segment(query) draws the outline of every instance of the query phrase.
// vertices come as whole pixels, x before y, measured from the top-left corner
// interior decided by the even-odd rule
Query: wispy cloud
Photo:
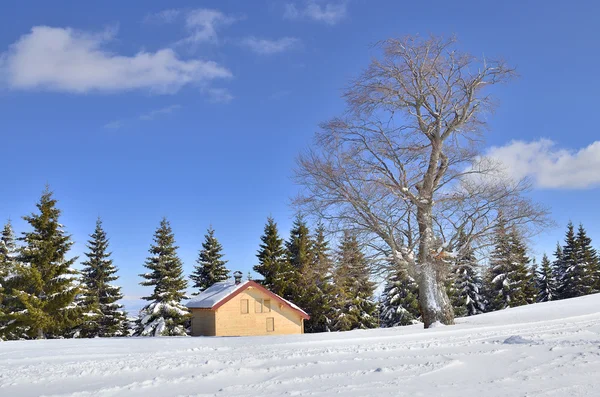
[[[244,18],[243,16],[237,16],[227,15],[217,9],[197,8],[195,9],[168,9],[146,16],[145,20],[148,22],[161,23],[173,23],[182,20],[187,36],[175,43],[175,45],[189,45],[194,46],[204,42],[219,43],[218,30],[234,23]]]
[[[531,142],[513,141],[504,146],[490,148],[485,157],[495,160],[502,164],[506,174],[514,179],[519,180],[526,177],[531,179],[535,187],[550,189],[584,189],[600,186],[600,141],[596,141],[585,147],[575,150],[559,149],[554,141],[544,139]]]
[[[143,121],[145,122],[154,120],[159,117],[165,115],[170,114],[177,110],[181,108],[182,106],[178,104],[168,106],[161,108],[152,110],[142,114],[134,118],[124,119],[112,121],[104,125],[104,129],[116,130],[120,129],[127,125],[138,122]]]
[[[299,6],[294,3],[288,3],[285,5],[284,18],[289,19],[309,19],[331,25],[335,25],[345,18],[346,18],[348,13],[347,9],[347,5],[345,1],[334,3],[324,3],[313,0],[308,0]]]
[[[139,120],[146,121],[154,120],[158,116],[172,113],[176,110],[181,108],[181,105],[175,104],[148,112],[139,116]]]
[[[145,22],[150,23],[172,23],[182,14],[183,10],[179,9],[167,9],[156,13],[147,15],[144,20]]]
[[[291,49],[299,44],[300,40],[296,38],[290,37],[284,37],[276,40],[262,39],[251,36],[246,38],[242,39],[241,44],[248,48],[256,53],[264,55],[269,55],[279,53]]]
[[[100,92],[116,92],[129,90],[144,89],[157,93],[172,93],[189,84],[205,84],[213,80],[230,78],[232,74],[229,70],[213,61],[197,60],[180,60],[172,49],[162,49],[155,52],[140,52],[132,56],[118,55],[104,49],[104,45],[113,38],[115,32],[90,33],[78,31],[68,28],[57,28],[45,26],[37,26],[10,46],[9,50],[0,55],[0,77],[10,88],[24,90],[44,90],[77,93]]]
[[[227,89],[223,88],[211,88],[206,90],[209,98],[209,102],[214,103],[228,103],[232,101],[234,97]]]
[[[123,127],[124,123],[122,120],[114,120],[116,121],[112,121],[104,125],[104,128],[112,130],[117,130]]]

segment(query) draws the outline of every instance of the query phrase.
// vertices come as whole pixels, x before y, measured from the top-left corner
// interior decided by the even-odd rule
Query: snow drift
[[[265,396],[298,395],[330,396],[336,394],[349,396],[597,396],[600,383],[600,294],[578,298],[526,306],[457,320],[458,325],[425,330],[419,325],[406,327],[336,333],[272,337],[202,338],[180,337],[0,342],[0,396],[239,396],[258,395]]]

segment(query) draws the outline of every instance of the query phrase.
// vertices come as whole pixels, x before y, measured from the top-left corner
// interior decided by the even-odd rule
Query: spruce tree
[[[418,298],[418,287],[413,278],[409,276],[405,268],[399,267],[394,265],[391,270],[381,297],[380,306],[380,326],[386,328],[390,327],[410,325],[416,322],[420,316]]]
[[[116,275],[117,269],[110,258],[111,254],[108,250],[109,241],[102,226],[102,222],[99,218],[96,222],[96,227],[87,244],[88,252],[84,253],[88,259],[82,263],[83,267],[81,271],[82,295],[82,304],[84,312],[89,314],[84,317],[84,322],[79,328],[80,337],[107,337],[122,336],[127,319],[121,305],[116,302],[122,298],[121,288],[111,283],[119,279]]]
[[[465,236],[461,235],[459,240],[458,247],[459,256],[457,258],[452,270],[451,279],[453,283],[453,291],[451,298],[456,317],[469,316],[483,313],[485,310],[485,300],[482,294],[482,281],[479,275],[477,262],[474,252]]]
[[[269,217],[264,228],[264,233],[261,237],[261,243],[257,252],[258,264],[253,267],[254,271],[261,275],[263,279],[259,281],[264,287],[278,295],[283,296],[288,288],[287,284],[291,269],[286,258],[286,252],[283,243],[283,239],[280,238],[277,225],[273,218]]]
[[[187,283],[183,275],[182,263],[178,256],[173,232],[168,221],[164,217],[154,235],[154,242],[149,249],[150,255],[147,259],[144,266],[151,271],[141,275],[145,279],[139,284],[154,287],[153,293],[144,299],[151,302],[140,311],[140,315],[136,323],[135,336],[186,336],[186,324],[190,316],[188,310],[180,302],[186,298],[185,293]]]
[[[561,245],[557,242],[555,250],[553,254],[554,256],[554,260],[552,263],[552,267],[554,275],[554,280],[556,284],[556,288],[554,300],[563,299],[561,295],[563,291],[562,280],[563,282],[565,271],[565,264],[563,258],[564,257]]]
[[[311,273],[306,275],[310,280],[308,287],[308,293],[304,295],[309,297],[306,304],[306,309],[311,318],[305,323],[305,332],[311,333],[318,332],[325,332],[331,330],[331,318],[333,314],[333,299],[334,289],[332,283],[332,261],[330,255],[328,242],[325,236],[325,230],[323,225],[318,225],[313,236],[311,247],[312,261],[310,269]]]
[[[334,274],[334,281],[336,288],[336,294],[335,313],[332,322],[332,329],[336,331],[344,331],[354,329],[376,328],[378,322],[377,305],[373,298],[375,284],[370,280],[368,263],[360,248],[357,238],[349,232],[345,232],[338,251],[336,268]]]
[[[581,280],[580,295],[586,295],[596,291],[596,287],[598,283],[598,279],[600,263],[596,250],[592,246],[592,240],[588,236],[582,224],[580,223],[577,234],[577,242],[578,250],[577,255],[581,276]]]
[[[312,241],[309,229],[302,217],[298,216],[295,220],[291,230],[289,239],[285,244],[287,261],[291,270],[288,274],[287,278],[288,282],[284,297],[290,300],[298,305],[302,308],[306,307],[307,302],[310,298],[309,288],[312,282],[311,277],[312,270]]]
[[[595,251],[591,246],[591,239],[588,238],[585,231],[581,225],[576,235],[573,224],[570,222],[567,227],[567,231],[565,237],[565,244],[562,249],[562,257],[560,263],[559,276],[561,277],[558,279],[559,287],[558,293],[561,299],[576,297],[591,293],[594,289],[596,268],[598,259]]]
[[[526,249],[517,230],[513,228],[510,232],[506,230],[505,222],[499,218],[495,236],[495,246],[491,256],[490,267],[486,275],[486,294],[490,310],[499,310],[510,307],[515,307],[527,304],[535,299],[535,293],[531,281],[531,275],[528,266],[530,260],[526,254]]]
[[[536,276],[536,284],[538,292],[537,302],[545,302],[554,300],[557,298],[556,293],[556,287],[555,274],[549,259],[547,255],[544,254],[541,262],[541,266],[538,270]]]
[[[214,230],[211,225],[208,230],[197,260],[197,264],[190,278],[194,283],[192,287],[199,290],[192,295],[196,295],[218,282],[224,281],[228,279],[229,270],[225,266],[227,261],[222,259],[224,255],[222,252],[222,246],[214,235]]]
[[[70,236],[64,231],[64,227],[59,221],[61,212],[56,206],[57,202],[47,187],[37,205],[39,212],[23,217],[34,230],[23,233],[23,237],[19,239],[22,243],[18,258],[19,265],[10,283],[18,307],[8,317],[10,323],[7,327],[8,333],[18,329],[23,330],[28,338],[52,338],[66,336],[80,321],[81,311],[74,303],[79,290],[76,286],[76,272],[72,267],[77,258],[66,259],[66,257],[73,243]]]
[[[5,225],[0,236],[0,340],[5,339],[15,339],[15,335],[9,335],[5,328],[8,322],[8,314],[14,311],[13,307],[15,304],[15,298],[12,294],[10,285],[10,281],[15,274],[17,266],[16,258],[18,253],[14,233],[10,219]]]

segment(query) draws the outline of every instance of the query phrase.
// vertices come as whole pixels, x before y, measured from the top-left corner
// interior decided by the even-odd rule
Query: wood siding
[[[268,335],[299,334],[303,332],[303,319],[298,313],[289,307],[273,300],[269,295],[261,291],[256,288],[250,287],[235,296],[216,310],[214,319],[216,336],[243,336]],[[248,300],[248,313],[244,314],[241,313],[242,300]],[[272,318],[273,331],[267,331],[267,318]],[[270,309],[264,304],[264,300],[270,300]],[[193,311],[194,315],[197,311]]]
[[[215,327],[215,312],[209,309],[191,309],[192,315],[191,332],[192,336],[216,336]]]

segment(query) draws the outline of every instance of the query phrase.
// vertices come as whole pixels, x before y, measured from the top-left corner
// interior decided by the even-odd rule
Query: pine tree
[[[0,340],[7,339],[15,339],[15,335],[8,334],[5,328],[8,322],[8,314],[14,311],[13,308],[16,299],[12,294],[10,282],[16,271],[17,264],[16,259],[18,253],[14,233],[10,219],[4,226],[0,239]]]
[[[258,264],[254,266],[253,270],[264,277],[259,281],[264,287],[278,295],[283,296],[288,289],[288,283],[291,269],[285,255],[286,254],[283,241],[279,236],[277,225],[273,218],[269,217],[264,229],[264,233],[261,237],[261,243],[257,254]]]
[[[318,226],[312,239],[311,249],[312,253],[311,274],[307,275],[310,279],[309,292],[305,295],[309,297],[306,308],[308,313],[312,317],[305,323],[305,332],[309,333],[330,331],[331,327],[331,319],[333,312],[333,297],[334,291],[332,283],[332,262],[329,251],[329,246],[325,236],[325,230],[322,224]]]
[[[471,316],[485,312],[485,300],[482,294],[482,281],[479,275],[477,262],[474,252],[465,236],[461,235],[459,240],[458,249],[459,254],[453,267],[451,276],[453,292],[450,294],[456,317]]]
[[[531,275],[528,267],[529,259],[526,254],[526,249],[517,230],[513,228],[509,233],[506,229],[505,222],[499,219],[495,237],[495,248],[491,255],[490,266],[486,275],[486,292],[490,310],[499,310],[510,307],[515,307],[527,304],[535,299],[535,293],[531,281]]]
[[[140,311],[140,316],[136,323],[135,336],[186,336],[186,324],[190,316],[188,311],[180,302],[186,298],[185,291],[187,283],[183,275],[182,263],[178,256],[173,233],[169,223],[164,217],[154,235],[154,241],[149,250],[150,254],[144,266],[151,271],[140,276],[146,279],[139,284],[154,287],[153,293],[144,299],[151,302]]]
[[[211,225],[208,230],[197,260],[197,264],[190,278],[194,283],[192,287],[199,290],[193,295],[196,295],[218,282],[224,281],[228,279],[229,270],[225,266],[227,261],[223,259],[222,246],[214,235],[214,230]]]
[[[561,299],[576,297],[588,294],[593,291],[595,282],[595,275],[598,259],[595,251],[591,247],[591,241],[587,236],[581,225],[576,236],[573,225],[570,221],[568,225],[561,257],[558,282],[559,286],[558,294]]]
[[[554,260],[552,263],[552,268],[556,285],[555,298],[554,296],[553,300],[557,300],[562,299],[561,295],[563,291],[562,280],[564,279],[565,271],[565,263],[563,259],[564,255],[563,254],[562,248],[559,242],[557,242],[555,250],[553,254],[554,256]]]
[[[378,322],[377,305],[373,299],[373,295],[375,287],[374,283],[370,280],[367,260],[361,250],[357,238],[353,234],[345,232],[337,254],[337,264],[334,274],[334,283],[336,287],[336,294],[335,315],[332,322],[332,329],[336,331],[344,331],[354,329],[376,328]]]
[[[7,327],[8,333],[21,328],[29,338],[51,338],[64,336],[79,323],[81,312],[74,303],[75,298],[79,291],[76,285],[76,272],[71,267],[77,258],[65,259],[73,243],[70,236],[64,230],[64,226],[59,223],[60,211],[56,206],[57,202],[47,187],[37,205],[39,213],[23,217],[34,230],[24,233],[19,240],[23,243],[18,258],[19,265],[10,283],[18,305],[16,311],[7,315],[11,324]]]
[[[555,274],[549,259],[545,253],[542,259],[541,266],[537,272],[536,277],[536,284],[538,292],[537,302],[545,302],[554,300],[557,298],[556,293],[556,285]]]
[[[399,326],[410,325],[416,322],[420,316],[418,298],[418,287],[413,278],[408,275],[406,269],[397,266],[393,266],[388,277],[384,290],[381,297],[380,308],[380,326],[385,328]]]
[[[290,268],[287,276],[287,287],[284,293],[284,297],[295,303],[303,309],[307,306],[307,302],[310,298],[310,293],[309,289],[312,281],[310,276],[312,272],[312,241],[309,229],[302,217],[298,216],[295,220],[291,230],[289,240],[285,243],[286,249],[286,258]]]
[[[600,264],[596,250],[592,246],[592,240],[588,236],[582,224],[580,224],[578,229],[577,238],[577,242],[578,250],[577,254],[578,260],[578,265],[581,270],[581,282],[580,295],[586,295],[595,291],[598,280]]]
[[[84,322],[78,329],[81,337],[107,337],[122,336],[127,319],[121,305],[116,302],[123,297],[120,288],[111,284],[118,279],[116,275],[117,270],[110,258],[111,254],[108,250],[109,241],[102,227],[102,222],[99,218],[96,223],[96,227],[87,244],[88,252],[86,252],[87,260],[82,263],[81,278],[83,292],[81,299],[83,310],[87,315]]]

